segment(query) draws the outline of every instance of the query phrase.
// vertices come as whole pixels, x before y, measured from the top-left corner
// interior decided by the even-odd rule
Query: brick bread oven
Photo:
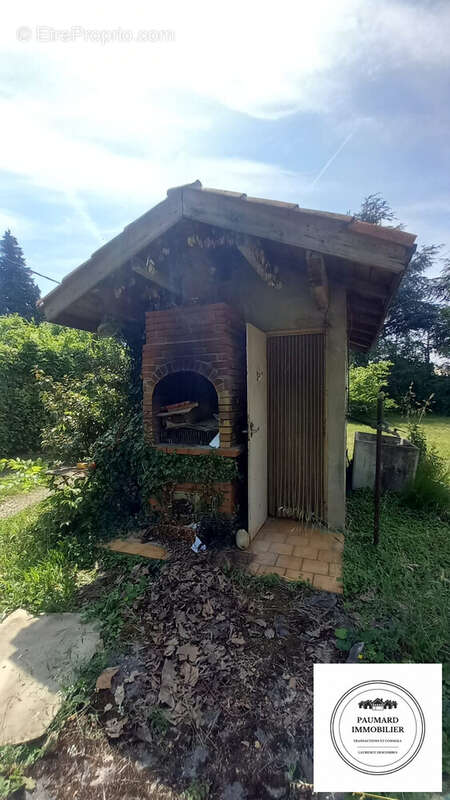
[[[237,455],[244,438],[243,432],[246,417],[245,400],[245,327],[236,312],[225,303],[218,303],[209,305],[194,305],[146,313],[146,343],[143,348],[144,427],[149,441],[154,445],[181,452],[200,454],[211,451],[210,447],[192,444],[192,439],[187,430],[184,444],[178,436],[176,444],[167,444],[167,435],[162,436],[161,408],[189,401],[198,401],[197,412],[205,406],[204,416],[217,419],[220,444],[217,452],[223,455]]]

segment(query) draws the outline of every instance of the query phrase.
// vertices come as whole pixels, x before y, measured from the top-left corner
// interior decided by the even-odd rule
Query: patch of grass
[[[436,416],[431,414],[423,417],[421,424],[425,429],[426,436],[430,445],[435,446],[440,456],[445,460],[447,464],[450,464],[450,417],[440,416]],[[354,435],[356,431],[375,433],[375,429],[363,424],[350,420],[347,423],[347,443],[349,458],[352,458],[354,446]],[[404,438],[408,437],[406,420],[398,415],[387,413],[386,417],[391,427],[396,427]]]
[[[438,515],[413,510],[405,506],[397,496],[385,495],[382,501],[380,540],[378,548],[373,548],[373,501],[371,492],[355,492],[348,502],[348,525],[345,539],[343,584],[346,600],[361,616],[362,623],[370,630],[364,657],[374,661],[399,661],[436,662],[445,661],[448,654],[448,620],[450,609],[450,581],[448,575],[450,564],[450,527]],[[381,621],[387,628],[377,627]]]
[[[8,518],[0,521],[0,613],[9,613],[20,606],[33,613],[72,610],[78,606],[77,597],[80,585],[94,581],[102,570],[110,572],[108,587],[103,598],[92,605],[93,616],[98,615],[111,631],[111,638],[115,637],[121,625],[121,607],[128,608],[144,589],[133,580],[131,573],[136,564],[144,562],[142,558],[107,552],[98,546],[97,542],[82,536],[78,537],[66,533],[64,522],[57,524],[50,499]],[[145,559],[146,566],[151,563]]]
[[[0,521],[0,612],[9,612],[21,606],[32,612],[47,611],[64,611],[70,608],[75,589],[76,565],[70,558],[66,547],[42,523],[45,513],[45,502],[24,510],[15,516]]]
[[[124,627],[133,615],[133,604],[140,599],[148,587],[149,579],[140,577],[136,582],[127,578],[126,564],[121,564],[122,568],[112,588],[106,589],[100,598],[88,607],[84,615],[86,621],[96,618],[100,619],[102,638],[106,646],[112,646],[119,639]],[[113,574],[110,579],[114,582]]]
[[[450,613],[450,526],[438,514],[408,508],[396,495],[384,495],[382,506],[379,546],[375,548],[372,543],[373,529],[373,500],[371,491],[354,492],[348,503],[348,524],[345,540],[343,577],[346,606],[358,615],[358,627],[336,642],[341,649],[347,650],[357,641],[365,642],[363,660],[371,662],[403,663],[444,663],[443,693],[444,709],[443,745],[444,765],[444,778],[450,783],[450,682],[448,624]]]
[[[147,589],[150,581],[154,579],[164,562],[150,560],[139,556],[119,553],[101,548],[101,565],[98,565],[97,574],[106,573],[108,577],[108,585],[97,600],[89,604],[84,613],[84,617],[88,620],[98,618],[101,625],[101,633],[104,644],[108,647],[117,646],[118,641],[125,626],[132,624],[135,616],[134,608]],[[141,566],[145,568],[145,575],[141,570],[135,571]]]
[[[312,590],[311,584],[300,579],[295,581],[291,580],[287,581],[276,573],[262,574],[252,574],[242,569],[232,568],[224,569],[224,571],[232,581],[244,589],[252,589],[257,592],[262,592],[274,586],[279,586],[291,593],[295,593],[298,589],[305,590],[305,589]]]
[[[207,800],[210,795],[210,785],[208,781],[204,781],[194,780],[190,785],[183,793],[183,800]]]
[[[170,728],[170,723],[162,708],[156,707],[151,710],[148,720],[152,733],[159,739],[163,739],[167,734]]]

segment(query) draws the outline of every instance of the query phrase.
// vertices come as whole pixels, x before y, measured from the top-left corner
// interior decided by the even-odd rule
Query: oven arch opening
[[[177,371],[167,375],[158,382],[153,390],[152,409],[155,443],[194,446],[220,446],[219,428],[219,402],[217,392],[212,382],[202,375],[194,371]]]

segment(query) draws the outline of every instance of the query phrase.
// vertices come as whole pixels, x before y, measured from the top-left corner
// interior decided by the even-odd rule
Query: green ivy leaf
[[[335,634],[336,638],[342,640],[346,639],[348,634],[348,630],[345,628],[338,628],[336,629],[335,630]]]
[[[351,644],[349,640],[337,639],[335,643],[337,648],[342,651],[344,651],[348,652],[351,648]]]

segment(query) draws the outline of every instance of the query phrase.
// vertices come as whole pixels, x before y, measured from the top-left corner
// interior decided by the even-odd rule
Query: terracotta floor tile
[[[255,561],[262,565],[275,565],[278,557],[277,553],[269,552],[263,552],[255,554]]]
[[[265,533],[264,531],[263,538],[271,541],[272,542],[280,542],[285,543],[287,538],[287,533],[283,533],[282,531],[274,531]]]
[[[258,535],[252,543],[251,542],[250,551],[255,553],[264,552],[268,550],[271,543],[271,540],[268,538],[259,538]]]
[[[277,560],[276,565],[290,570],[300,570],[302,567],[303,559],[290,555],[280,555]]]
[[[293,534],[289,534],[286,539],[286,543],[291,544],[295,546],[303,546],[301,545],[309,546],[310,540],[309,536],[305,533],[306,534],[299,535]]]
[[[300,570],[296,570],[286,569],[286,573],[285,577],[290,580],[301,580],[312,584],[314,576],[312,573],[308,573]]]
[[[335,550],[331,550],[327,549],[328,550],[319,550],[318,560],[330,562],[335,563],[339,563],[341,560],[341,555],[339,551]]]
[[[286,572],[286,570],[277,566],[269,566],[265,565],[260,567],[257,574],[266,574],[264,575],[275,574],[284,577]]]
[[[319,575],[315,574],[314,577],[313,584],[314,588],[322,589],[323,590],[338,593],[342,593],[342,585],[338,583],[335,577],[332,577],[323,575]]]
[[[340,578],[342,571],[341,563],[344,538],[343,534],[337,534],[320,527],[286,519],[268,519],[247,551],[251,561],[248,570],[253,573],[262,574],[277,574],[289,580],[303,580],[312,583],[317,589],[342,593]]]
[[[344,543],[337,539],[333,535],[332,540],[332,544],[330,549],[332,549],[342,553],[344,549]]]
[[[330,563],[329,566],[329,575],[338,578],[338,577],[342,577],[342,565],[339,563]]]
[[[301,558],[317,559],[318,553],[319,552],[317,548],[315,548],[308,544],[303,545],[299,544],[294,547],[294,555]]]
[[[310,533],[310,541],[315,544],[317,542],[318,545],[322,545],[323,550],[325,546],[325,543],[333,541],[334,542],[336,541],[331,533],[326,531],[316,529]]]
[[[328,562],[323,562],[318,560],[304,559],[302,567],[304,571],[322,575],[328,575]]]
[[[332,537],[327,538],[323,537],[311,539],[311,545],[318,548],[320,550],[328,550],[333,551],[340,554],[343,550],[343,544],[336,540]]]
[[[269,547],[269,552],[275,552],[279,555],[293,555],[293,546],[285,543],[279,542],[273,542]]]
[[[294,523],[290,526],[288,531],[290,536],[302,537],[309,536],[310,532],[310,529],[299,523],[299,524]]]

